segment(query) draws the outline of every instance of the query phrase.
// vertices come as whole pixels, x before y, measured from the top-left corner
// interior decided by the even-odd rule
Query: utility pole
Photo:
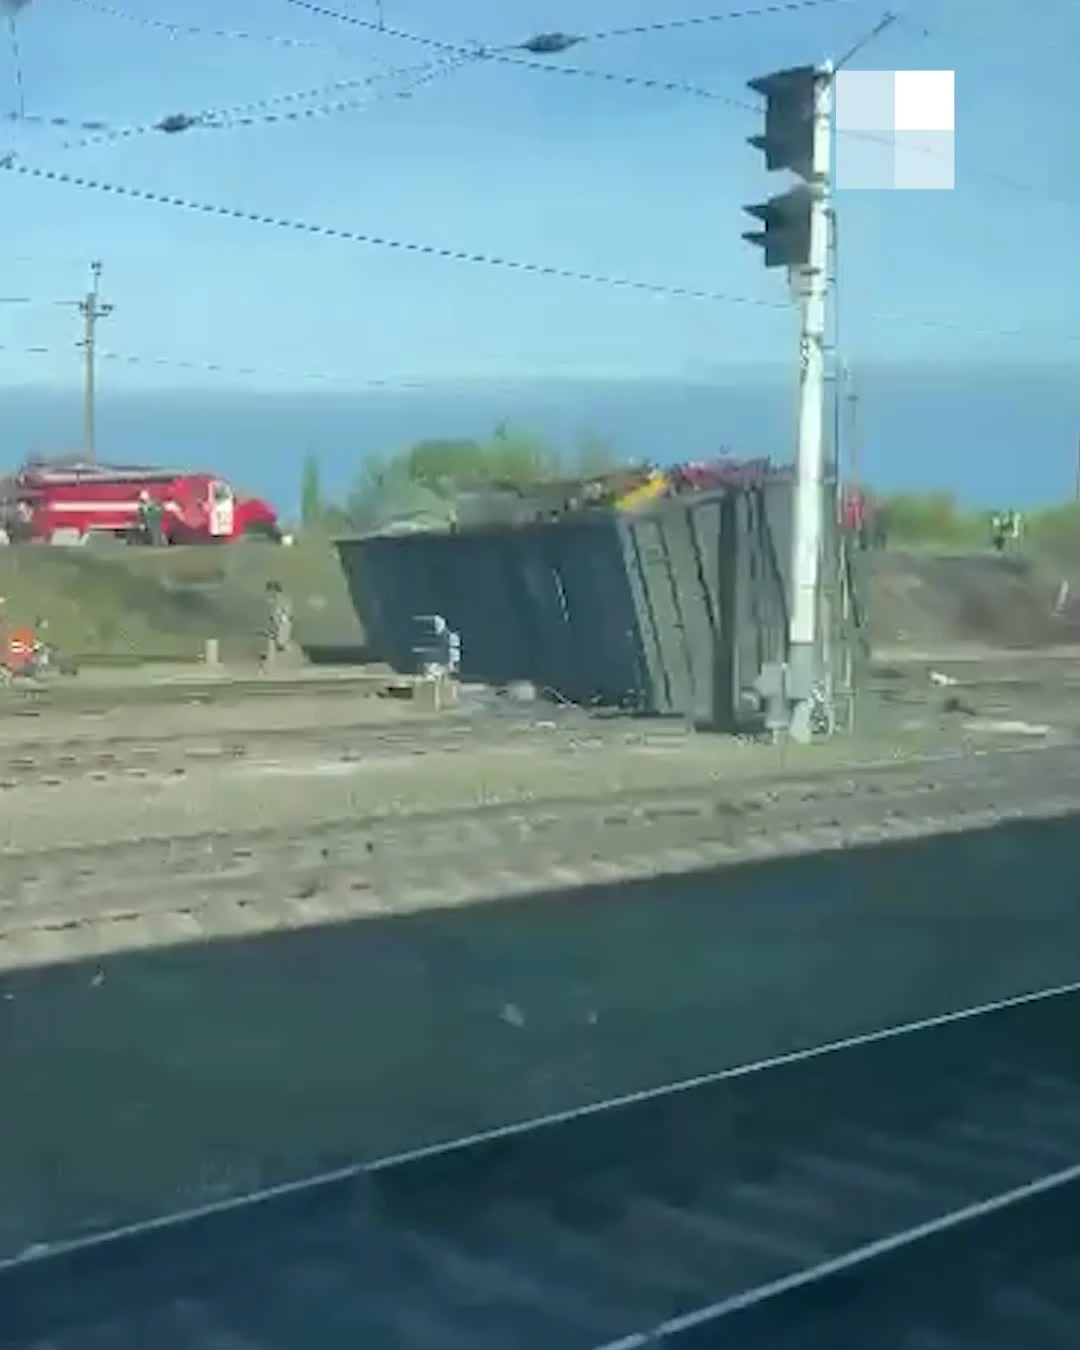
[[[1078,439],[1076,453],[1074,484],[1074,500],[1080,505],[1080,439]]]
[[[860,397],[856,381],[850,369],[845,366],[845,376],[846,390],[844,400],[846,414],[845,427],[845,434],[848,444],[848,481],[851,489],[857,491],[859,486],[860,461],[859,452],[859,422],[858,417]]]
[[[84,451],[87,461],[93,463],[96,457],[96,331],[98,321],[112,313],[114,306],[100,300],[101,261],[91,263],[91,280],[90,287],[82,301],[78,302],[79,311],[83,319],[83,338],[81,344],[84,356]]]
[[[766,267],[787,266],[800,301],[798,432],[795,465],[787,663],[781,671],[762,672],[761,688],[772,709],[770,719],[775,726],[782,706],[790,735],[799,743],[811,740],[815,697],[819,684],[819,594],[824,536],[825,402],[833,67],[797,67],[750,81],[750,88],[765,98],[765,132],[749,142],[764,152],[767,170],[791,169],[803,181],[785,194],[746,209],[765,229],[743,236],[764,250]]]

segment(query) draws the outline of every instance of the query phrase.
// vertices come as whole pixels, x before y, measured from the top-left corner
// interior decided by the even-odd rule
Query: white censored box
[[[946,70],[914,70],[894,71],[842,70],[836,73],[834,88],[835,148],[834,185],[839,189],[874,190],[948,190],[955,186],[955,72]]]

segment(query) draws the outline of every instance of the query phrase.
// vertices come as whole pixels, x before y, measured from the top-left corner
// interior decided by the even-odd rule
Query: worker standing
[[[277,580],[269,580],[266,585],[266,609],[265,642],[263,665],[270,666],[281,656],[289,652],[292,646],[293,617],[291,603]]]
[[[883,502],[876,502],[873,507],[871,520],[872,524],[871,532],[873,548],[877,551],[885,550],[888,546],[890,531],[890,511],[888,505]]]
[[[147,490],[143,489],[139,494],[138,511],[140,530],[146,543],[157,548],[165,543],[163,527],[163,508],[161,503],[151,497]]]

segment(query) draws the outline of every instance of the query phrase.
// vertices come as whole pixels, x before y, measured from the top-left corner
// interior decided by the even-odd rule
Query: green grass
[[[28,623],[39,617],[48,620],[50,639],[59,652],[85,662],[186,661],[200,658],[207,638],[217,638],[225,660],[247,660],[257,652],[265,613],[264,587],[269,579],[278,579],[293,600],[297,637],[301,643],[359,643],[362,639],[331,542],[318,538],[298,541],[291,549],[259,544],[153,550],[118,546],[67,548],[36,545],[0,549],[0,587],[11,623]]]

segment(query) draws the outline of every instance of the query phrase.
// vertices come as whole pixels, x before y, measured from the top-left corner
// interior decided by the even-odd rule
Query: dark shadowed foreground
[[[383,1153],[837,1037],[1065,981],[1080,976],[1080,873],[1075,816],[941,838],[719,869],[687,876],[358,922],[352,925],[133,955],[7,975],[0,1004],[0,1064],[6,1107],[0,1115],[0,1227],[4,1249],[313,1170],[343,1158]]]

